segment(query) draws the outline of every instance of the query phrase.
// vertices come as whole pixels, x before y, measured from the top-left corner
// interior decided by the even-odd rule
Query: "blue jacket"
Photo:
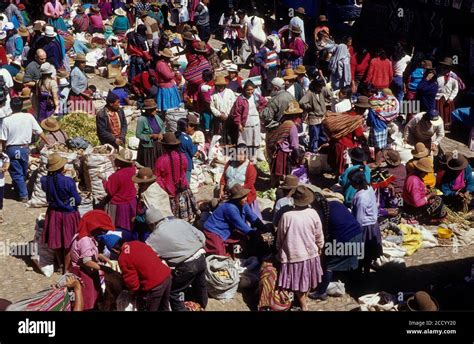
[[[65,176],[58,172],[55,176],[45,176],[40,179],[42,188],[45,192],[49,207],[55,210],[66,212],[71,212],[76,211],[81,202],[81,198],[78,193],[76,184],[72,178]]]
[[[452,190],[452,186],[454,182],[455,178],[455,176],[449,169],[444,176],[442,180],[441,191],[443,192],[444,196],[454,196],[456,192]],[[464,177],[465,183],[466,185],[465,190],[470,192],[473,193],[474,191],[474,179],[472,176],[472,167],[469,165],[465,168],[464,173]]]
[[[438,90],[438,85],[436,81],[428,81],[424,79],[418,84],[416,97],[420,102],[420,110],[423,111],[428,112],[436,108],[436,94]]]
[[[351,171],[357,168],[361,165],[353,165],[355,166],[348,167],[340,177],[339,179],[339,183],[343,188],[343,192],[345,200],[344,203],[347,207],[352,205],[352,200],[357,191],[357,190],[353,188],[349,180],[349,175]],[[371,177],[371,171],[369,167],[364,165],[364,169],[366,180],[369,184],[370,183]]]
[[[325,241],[328,242],[335,240],[338,242],[348,242],[357,235],[361,234],[362,230],[360,225],[357,220],[348,209],[348,208],[341,203],[337,201],[328,201],[329,212],[328,229],[326,234],[325,232]]]
[[[204,228],[208,231],[217,234],[224,241],[228,239],[233,231],[235,229],[246,234],[254,230],[248,225],[246,221],[250,222],[251,224],[255,223],[258,219],[257,215],[252,211],[248,204],[245,204],[242,208],[231,202],[224,202],[216,209],[204,224]]]
[[[181,132],[180,136],[178,138],[181,142],[179,148],[180,152],[184,153],[187,159],[188,163],[187,171],[192,171],[193,167],[193,158],[197,151],[198,150],[197,145],[194,144],[190,136],[186,134]]]

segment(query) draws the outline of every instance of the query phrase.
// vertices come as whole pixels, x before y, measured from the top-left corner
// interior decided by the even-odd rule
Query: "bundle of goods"
[[[106,145],[94,147],[91,153],[86,156],[84,163],[84,173],[87,190],[92,193],[92,197],[95,202],[100,202],[106,195],[100,175],[108,177],[114,172],[113,157],[115,150],[111,145],[106,144]]]
[[[379,94],[380,95],[375,95],[369,98],[369,103],[372,109],[376,112],[380,119],[386,122],[390,122],[394,120],[398,115],[400,110],[400,106],[398,100],[394,96]]]
[[[240,277],[238,270],[231,258],[223,256],[211,255],[206,258],[207,262],[206,279],[208,286],[208,292],[210,296],[216,299],[229,299],[233,298],[237,291],[239,285]]]
[[[336,113],[328,111],[325,118],[322,123],[326,132],[330,138],[336,140],[341,138],[351,133],[356,129],[361,126],[364,120],[361,116],[354,116],[349,114],[341,113]]]
[[[95,146],[100,144],[97,136],[96,121],[95,116],[90,116],[86,113],[70,113],[60,119],[61,128],[68,136],[72,138],[81,137],[92,145]]]
[[[165,117],[165,128],[166,132],[175,132],[177,129],[177,123],[179,119],[186,118],[188,114],[188,110],[187,110],[183,108],[174,108],[176,109],[171,109],[167,110]]]
[[[46,194],[41,187],[41,177],[46,176],[48,173],[47,168],[48,156],[53,153],[58,153],[62,157],[67,159],[67,163],[65,166],[65,175],[74,178],[78,177],[74,167],[78,164],[78,153],[62,144],[56,144],[49,148],[47,146],[40,151],[40,163],[38,169],[35,170],[31,178],[35,180],[31,200],[27,203],[31,207],[47,207],[48,205],[46,198]]]
[[[33,262],[41,271],[46,277],[51,277],[54,272],[54,267],[55,255],[53,250],[49,249],[48,245],[43,243],[42,238],[43,227],[44,225],[45,214],[41,214],[36,221],[35,229],[35,233],[33,241],[38,247],[37,254],[32,256],[31,258]]]

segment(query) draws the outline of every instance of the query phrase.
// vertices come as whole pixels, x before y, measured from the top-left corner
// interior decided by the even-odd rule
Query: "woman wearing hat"
[[[404,141],[410,145],[414,145],[418,142],[422,142],[428,150],[437,151],[440,143],[445,136],[444,124],[442,119],[436,109],[433,109],[428,112],[423,112],[416,115],[406,124],[404,131]]]
[[[83,285],[82,292],[83,296],[84,310],[92,310],[96,308],[96,304],[102,292],[101,285],[101,266],[98,262],[107,262],[108,259],[103,255],[99,253],[97,237],[109,231],[114,231],[115,227],[110,217],[107,213],[101,210],[93,210],[84,214],[81,219],[77,230],[72,241],[70,255],[71,253],[71,265],[69,271],[79,277]]]
[[[174,133],[169,132],[164,134],[161,143],[163,147],[163,154],[157,159],[154,170],[157,177],[157,181],[162,188],[166,191],[169,197],[172,211],[175,217],[192,222],[194,221],[197,210],[197,205],[186,178],[187,167],[188,163],[187,159],[184,153],[179,152],[179,146],[181,142],[176,137]]]
[[[68,269],[70,262],[69,250],[74,235],[77,231],[80,220],[80,216],[77,208],[81,202],[81,198],[78,193],[76,185],[73,179],[64,175],[64,170],[67,160],[56,153],[48,155],[48,162],[47,167],[48,175],[41,178],[41,187],[45,192],[48,203],[42,239],[43,243],[48,244],[49,248],[55,251],[57,259],[63,267],[63,274]]]
[[[367,165],[368,156],[362,148],[356,147],[349,150],[348,153],[351,160],[352,166],[348,167],[344,172],[339,178],[339,183],[343,189],[344,200],[344,204],[349,207],[351,206],[353,198],[357,190],[354,188],[350,182],[349,176],[351,172],[358,169],[363,169],[367,184],[370,183],[371,177],[371,169]]]
[[[227,144],[227,134],[225,131],[225,122],[229,116],[236,99],[234,91],[227,87],[227,80],[222,76],[217,76],[214,82],[215,89],[214,93],[211,97],[210,108],[214,116],[213,123],[213,135],[219,135],[223,138],[223,142]]]
[[[434,193],[430,193],[423,180],[427,174],[432,174],[434,171],[432,161],[428,156],[412,162],[415,169],[414,173],[410,174],[406,179],[402,196],[404,207],[403,209],[405,213],[423,223],[440,223],[446,215],[446,211],[442,199]]]
[[[164,124],[160,117],[157,114],[156,102],[152,99],[148,99],[144,100],[143,113],[138,119],[136,133],[136,137],[140,139],[137,156],[137,162],[141,165],[153,169],[157,160],[162,154],[162,149],[160,141],[164,132]]]
[[[237,144],[235,155],[226,163],[220,182],[220,193],[219,195],[221,200],[225,199],[226,195],[234,185],[239,184],[250,190],[250,192],[247,197],[247,203],[255,214],[261,219],[262,216],[257,201],[255,185],[257,177],[257,171],[253,163],[248,158],[247,146],[244,144]]]
[[[448,159],[446,164],[447,170],[442,179],[441,190],[443,193],[443,199],[446,205],[456,211],[465,209],[469,210],[473,208],[474,204],[472,193],[474,193],[474,179],[472,175],[472,169],[466,157],[459,153],[455,159],[453,155]]]
[[[401,160],[399,152],[395,150],[391,149],[386,149],[382,153],[385,164],[386,162],[386,167],[381,169],[396,178],[390,183],[390,187],[394,196],[401,196],[406,178],[407,174],[406,167],[401,164]]]
[[[430,165],[431,165],[432,169],[434,164],[433,158],[430,156],[430,152],[423,143],[419,142],[415,144],[415,148],[411,151],[413,158],[407,162],[406,167],[407,171],[407,175],[409,175],[415,171],[416,171],[415,162],[420,159],[427,157],[429,161],[431,161]],[[434,188],[436,184],[436,180],[434,172],[429,172],[424,175],[423,180],[426,186],[430,189]]]
[[[79,111],[86,112],[90,114],[95,114],[95,108],[92,97],[92,93],[89,88],[87,75],[85,74],[86,60],[86,56],[82,54],[78,54],[75,60],[75,64],[71,72],[70,76],[71,90],[69,94],[68,102],[70,106],[69,112],[75,112]]]
[[[121,54],[120,49],[118,45],[118,37],[113,35],[111,35],[107,40],[106,56],[106,60],[108,64],[115,65],[115,66],[123,64],[122,63]]]
[[[227,84],[227,88],[235,93],[241,93],[242,91],[242,82],[243,78],[238,75],[239,71],[239,69],[237,65],[236,64],[232,64],[226,68],[228,74],[226,78]]]
[[[6,53],[14,58],[21,56],[24,46],[22,37],[19,35],[17,29],[9,29],[11,30],[7,30],[7,34],[5,46],[6,50]]]
[[[364,256],[360,266],[364,271],[366,273],[370,273],[370,267],[375,260],[383,254],[381,234],[378,221],[378,214],[379,212],[377,198],[374,190],[367,181],[364,169],[360,167],[350,172],[349,177],[349,181],[356,192],[352,201],[351,209],[352,213],[362,227],[362,236],[364,244]]]
[[[66,32],[67,31],[67,27],[63,19],[64,13],[65,13],[64,8],[59,0],[49,0],[44,6],[44,11],[43,9],[44,14],[48,19],[48,23],[52,26],[59,30]]]
[[[216,208],[205,222],[203,231],[206,237],[205,250],[208,255],[214,254],[224,256],[228,255],[229,246],[245,240],[244,235],[250,236],[256,232],[254,228],[264,230],[264,224],[251,209],[247,201],[247,197],[251,189],[246,189],[240,184],[235,184],[229,191],[229,196],[228,201],[222,203]]]
[[[123,34],[128,30],[130,29],[130,23],[127,17],[127,14],[123,8],[119,8],[114,11],[115,17],[113,21],[112,27],[114,34],[118,35],[122,35]]]
[[[113,86],[112,92],[119,97],[121,106],[132,105],[136,104],[135,103],[134,101],[130,100],[129,95],[128,87],[128,83],[126,79],[120,75],[118,76],[117,76],[112,84]]]
[[[206,70],[212,70],[211,64],[206,56],[208,49],[205,43],[203,42],[194,41],[192,44],[192,52],[186,55],[188,62],[187,66],[183,73],[183,76],[187,83],[187,88],[184,97],[190,104],[197,102],[199,97],[200,87],[203,83],[202,73]]]
[[[286,175],[282,184],[278,188],[276,192],[276,201],[273,210],[273,225],[277,228],[280,219],[284,212],[291,210],[294,206],[292,195],[296,189],[299,184],[299,180],[298,177],[291,175]]]
[[[439,62],[440,68],[440,75],[437,79],[438,89],[436,96],[436,105],[441,117],[442,117],[446,128],[449,128],[451,124],[451,114],[455,109],[454,101],[459,91],[459,84],[457,79],[453,77],[451,72],[453,67],[453,61],[451,57],[447,57]]]
[[[41,128],[46,132],[46,137],[51,146],[56,143],[65,145],[68,139],[68,135],[61,130],[59,122],[52,116],[41,121],[40,124]],[[44,146],[44,143],[41,144]]]
[[[79,6],[76,11],[76,15],[73,19],[73,27],[76,33],[84,32],[88,32],[90,23],[89,17],[85,12],[84,8],[81,6]]]
[[[160,52],[156,66],[156,75],[158,84],[157,103],[158,111],[166,112],[168,109],[177,108],[182,104],[181,96],[174,80],[175,74],[171,66],[170,62],[174,57],[174,56],[170,49],[167,48]]]
[[[322,223],[325,243],[333,243],[332,249],[341,244],[346,246],[346,243],[360,247],[363,241],[362,232],[362,228],[357,220],[347,207],[338,201],[334,200],[327,200],[320,192],[314,192],[315,199],[312,205],[313,209],[317,210]],[[359,265],[359,257],[355,251],[346,255],[342,255],[334,250],[324,250],[321,257],[321,263],[324,273],[321,283],[317,286],[316,290],[308,295],[311,299],[327,300],[327,289],[330,283],[334,280],[339,280],[340,274],[349,277],[349,273],[357,269]]]
[[[298,186],[293,194],[294,209],[284,213],[281,218],[278,225],[276,242],[277,258],[281,264],[279,270],[278,287],[294,292],[300,304],[303,311],[308,310],[306,299],[307,293],[312,289],[316,288],[321,281],[323,273],[320,262],[320,254],[324,245],[324,237],[321,220],[316,210],[309,207],[314,200],[314,195],[312,191],[303,186]]]
[[[91,33],[103,33],[104,29],[104,25],[102,17],[100,12],[101,12],[100,8],[96,6],[92,6],[90,9],[91,13],[89,17],[90,22],[89,31]]]
[[[289,68],[295,69],[299,65],[303,65],[303,58],[305,54],[306,50],[306,44],[301,37],[301,27],[293,26],[289,28],[292,35],[288,45],[289,51],[288,63],[289,61]]]
[[[291,101],[288,107],[285,111],[280,125],[274,130],[269,133],[267,133],[268,137],[266,141],[267,156],[270,160],[272,182],[271,180],[272,185],[278,185],[280,180],[281,180],[287,175],[291,174],[291,168],[290,157],[293,150],[299,147],[298,129],[296,124],[301,123],[301,116],[303,112],[297,101]]]
[[[136,175],[136,169],[132,160],[132,154],[130,150],[126,149],[121,149],[115,156],[114,164],[117,169],[110,177],[103,181],[104,187],[108,197],[109,202],[106,208],[108,213],[116,227],[128,231],[132,231],[132,221],[136,214],[137,205],[136,190],[132,177]],[[99,176],[102,178],[105,176]]]
[[[232,135],[232,144],[245,143],[249,150],[249,156],[252,161],[255,157],[261,143],[260,120],[259,113],[264,109],[267,104],[267,100],[263,97],[254,93],[255,86],[251,81],[247,81],[244,86],[244,91],[242,95],[237,98],[229,116],[227,129],[229,134]]]
[[[35,87],[35,93],[37,117],[38,122],[40,122],[54,114],[58,114],[60,109],[60,105],[58,93],[58,84],[56,80],[52,76],[55,72],[55,68],[50,63],[46,62],[41,65],[40,69],[41,75],[41,79],[37,83]]]

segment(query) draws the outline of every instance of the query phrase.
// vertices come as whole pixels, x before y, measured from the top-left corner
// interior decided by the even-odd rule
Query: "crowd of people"
[[[203,310],[207,307],[206,255],[235,257],[235,246],[240,245],[245,256],[254,256],[277,273],[273,288],[293,293],[302,310],[308,310],[307,297],[324,300],[334,274],[369,274],[376,259],[382,255],[381,221],[388,218],[423,224],[441,224],[448,208],[458,211],[473,209],[474,181],[469,159],[458,152],[442,152],[441,141],[450,128],[457,95],[465,88],[451,57],[423,54],[402,41],[370,52],[347,37],[333,38],[326,17],[322,15],[312,35],[304,27],[305,8],[297,8],[295,17],[278,32],[267,32],[264,18],[230,6],[217,23],[227,48],[227,55],[221,55],[211,47],[210,0],[176,1],[44,1],[41,15],[27,10],[22,0],[10,0],[0,31],[0,103],[2,152],[0,156],[0,204],[3,208],[5,174],[8,170],[18,201],[28,203],[28,163],[32,138],[42,140],[44,148],[69,141],[57,120],[84,107],[95,118],[99,142],[115,147],[113,175],[101,175],[107,198],[81,217],[77,209],[82,202],[75,181],[65,175],[66,159],[57,154],[48,155],[47,174],[40,181],[48,202],[42,240],[56,253],[61,271],[75,274],[66,285],[82,294],[80,310],[113,309],[118,291],[103,294],[101,280],[129,291],[141,311],[189,310],[191,301]],[[198,204],[189,184],[196,160],[205,161],[214,137],[228,154],[213,200]],[[108,70],[119,69],[103,108],[95,109],[93,98],[96,88],[89,84],[87,49],[74,35],[83,33],[103,42],[103,62]],[[326,197],[312,177],[308,162],[326,155],[343,201]],[[272,218],[263,217],[257,197],[258,161],[268,161],[270,180],[263,188],[277,188]],[[126,146],[128,125],[123,106],[135,106],[143,112],[137,121],[136,134],[139,142],[136,160]],[[328,256],[323,247],[332,241],[360,244],[364,249],[363,260],[353,254]],[[412,159],[403,164],[398,146],[394,145],[393,128],[400,132],[404,145],[412,146]],[[166,124],[168,113],[181,107],[189,113],[179,119],[171,131]],[[420,112],[402,113],[402,102],[420,102]],[[112,274],[105,264],[117,260],[122,274]],[[310,39],[316,45],[316,55],[308,59]],[[383,176],[386,183],[379,184],[373,176]],[[252,50],[248,58],[241,57],[246,48]],[[269,300],[261,309],[272,309]]]

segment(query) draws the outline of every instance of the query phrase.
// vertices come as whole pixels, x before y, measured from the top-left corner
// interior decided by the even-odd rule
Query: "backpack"
[[[4,104],[6,101],[8,97],[9,93],[9,89],[6,85],[6,83],[3,76],[0,75],[0,104]]]

